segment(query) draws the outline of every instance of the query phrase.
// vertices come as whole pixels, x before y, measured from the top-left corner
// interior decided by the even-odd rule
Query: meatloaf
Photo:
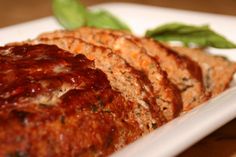
[[[55,46],[43,45],[24,45],[20,46],[8,46],[0,48],[0,149],[0,157],[18,156],[22,157],[31,156],[37,157],[42,156],[46,157],[59,156],[106,156],[134,140],[142,134],[143,130],[140,128],[139,123],[132,113],[135,108],[135,103],[128,101],[118,92],[112,89],[106,76],[101,70],[95,68],[94,62],[89,60],[83,55],[69,53]]]
[[[148,56],[145,50],[134,42],[128,38],[121,36],[117,36],[103,32],[99,32],[98,29],[92,28],[84,28],[74,31],[61,31],[49,33],[40,36],[38,40],[48,39],[59,38],[63,39],[68,37],[73,38],[80,38],[89,42],[96,45],[105,46],[112,49],[114,53],[120,56],[128,62],[131,66],[147,75],[148,78],[152,84],[156,98],[156,103],[158,103],[167,120],[171,120],[179,114],[182,108],[182,102],[180,93],[176,86],[170,82],[165,73],[160,67],[158,62],[153,59],[152,57]]]
[[[90,28],[82,28],[75,31],[58,31],[41,35],[37,39],[19,43],[14,43],[0,48],[0,156],[7,157],[46,156],[64,156],[68,157],[77,156],[85,157],[94,156],[106,156],[110,154],[167,122],[179,114],[182,108],[182,96],[185,112],[205,101],[212,95],[214,97],[228,87],[236,68],[236,64],[223,57],[211,55],[199,49],[194,49],[179,47],[174,47],[146,38],[139,38],[124,32]]]
[[[31,44],[36,44],[40,43],[56,45],[63,49],[68,50],[73,53],[81,53],[85,55],[90,59],[95,61],[95,66],[105,72],[110,82],[113,89],[118,90],[128,100],[136,103],[135,108],[132,113],[135,118],[139,123],[140,127],[143,131],[144,134],[148,133],[157,127],[158,127],[165,123],[167,120],[160,109],[159,104],[154,100],[155,96],[152,90],[149,80],[140,72],[136,70],[127,64],[122,58],[117,55],[110,49],[100,46],[96,46],[88,43],[79,39],[71,38],[67,38],[39,39],[27,42]]]

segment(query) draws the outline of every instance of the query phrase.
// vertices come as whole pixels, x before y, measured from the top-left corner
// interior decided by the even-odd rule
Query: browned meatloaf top
[[[103,71],[107,76],[110,82],[113,89],[118,90],[126,99],[135,103],[134,108],[130,114],[138,121],[140,127],[143,131],[144,134],[149,132],[165,123],[166,120],[161,111],[158,103],[154,101],[155,96],[152,91],[152,87],[149,82],[145,75],[128,65],[122,58],[117,55],[110,49],[101,46],[97,46],[86,42],[80,39],[72,38],[58,38],[46,39],[48,38],[41,39],[37,39],[32,41],[28,41],[27,43],[34,44],[40,43],[56,45],[63,49],[68,50],[72,53],[81,53],[85,55],[90,59],[95,60],[95,66]]]
[[[69,53],[54,46],[44,45],[37,45],[33,46],[25,45],[20,46],[9,46],[0,48],[0,149],[0,157],[17,156],[46,156],[50,157],[59,156],[105,156],[129,143],[139,137],[142,133],[137,121],[130,114],[134,107],[134,103],[125,100],[121,94],[112,90],[105,74],[94,67],[94,62],[89,60],[83,55],[77,55]]]

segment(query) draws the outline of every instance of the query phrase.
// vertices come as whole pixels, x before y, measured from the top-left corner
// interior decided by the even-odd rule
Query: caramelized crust
[[[93,62],[85,58],[85,56],[72,54],[57,48],[56,46],[40,45],[31,46],[27,45],[21,46],[0,47],[0,147],[0,156],[61,156],[106,156],[111,153],[136,139],[143,132],[138,123],[131,113],[134,109],[134,104],[125,100],[120,93],[112,90],[108,80],[103,72],[95,68]]]

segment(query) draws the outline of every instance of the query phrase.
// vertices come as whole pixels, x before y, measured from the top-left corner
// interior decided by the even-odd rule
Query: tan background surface
[[[229,123],[213,133],[179,155],[179,157],[236,157],[236,119]],[[0,0],[0,27],[3,27],[14,24],[51,15],[51,10],[50,6],[51,2],[50,0]],[[132,2],[159,6],[175,8],[191,10],[209,12],[215,13],[232,15],[236,16],[236,0],[135,0],[126,0],[122,2]],[[109,1],[107,0],[82,0],[83,3],[87,5],[91,5],[104,2],[113,2],[114,0]]]

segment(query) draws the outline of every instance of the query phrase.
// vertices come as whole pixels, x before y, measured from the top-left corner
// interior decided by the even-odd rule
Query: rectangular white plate
[[[219,96],[196,108],[185,115],[175,119],[162,127],[154,131],[150,134],[129,145],[117,153],[113,154],[114,157],[126,157],[130,156],[141,157],[164,157],[177,155],[179,153],[229,121],[236,117],[236,87],[232,84],[231,88],[226,91]],[[143,35],[146,29],[168,22],[182,22],[192,24],[209,24],[213,29],[222,34],[232,41],[236,42],[236,17],[195,12],[171,9],[124,3],[107,3],[92,7],[91,9],[98,9],[102,8],[107,10],[119,17],[128,24],[137,35]],[[9,42],[20,41],[35,37],[42,32],[49,31],[61,28],[53,17],[45,18],[5,28],[0,29],[0,45],[3,45]],[[221,50],[209,49],[212,53],[224,55],[228,57],[232,60],[236,61],[236,49],[230,50]]]

